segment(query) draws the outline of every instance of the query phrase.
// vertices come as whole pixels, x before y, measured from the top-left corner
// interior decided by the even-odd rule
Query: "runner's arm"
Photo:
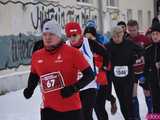
[[[35,74],[34,74],[31,72],[30,71],[28,82],[27,88],[24,89],[23,94],[26,99],[28,99],[32,96],[35,89],[38,84],[39,78],[39,76]]]
[[[64,97],[68,97],[72,95],[76,92],[77,92],[81,89],[87,85],[93,80],[94,80],[94,76],[95,77],[93,72],[91,68],[92,67],[89,67],[85,69],[86,70],[81,71],[83,75],[83,77],[79,80],[78,81],[78,82],[73,85],[64,87],[61,91],[61,95]]]

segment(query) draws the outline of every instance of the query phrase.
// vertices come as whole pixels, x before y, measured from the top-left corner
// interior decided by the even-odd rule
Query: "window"
[[[148,11],[147,15],[148,13],[148,20],[147,18],[148,22],[148,26],[151,26],[152,17],[151,16],[151,11]]]
[[[106,4],[107,6],[118,7],[118,4],[119,0],[106,0]]]
[[[132,9],[128,9],[127,12],[127,19],[128,21],[132,19]]]
[[[142,29],[143,23],[143,11],[142,10],[138,10],[138,18],[139,28]]]
[[[116,2],[115,4],[116,1],[115,0],[111,0],[110,2],[110,6],[116,6]]]

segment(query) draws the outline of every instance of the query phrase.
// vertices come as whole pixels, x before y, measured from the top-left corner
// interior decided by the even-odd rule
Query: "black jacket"
[[[129,74],[131,74],[133,71],[133,64],[135,63],[136,57],[134,56],[138,55],[139,57],[143,56],[144,52],[144,49],[141,47],[137,45],[131,41],[126,39],[125,38],[123,42],[119,44],[115,44],[112,39],[106,46],[108,54],[109,52],[108,58],[111,63],[112,67],[111,72],[115,71],[113,70],[115,66],[128,66],[129,70]]]
[[[44,47],[43,42],[43,40],[38,40],[40,41],[36,41],[34,45],[32,53],[38,50],[43,48]]]
[[[107,59],[108,54],[106,49],[105,46],[104,46],[96,41],[97,40],[88,40],[89,42],[90,48],[93,54],[95,53],[103,57],[103,67],[107,67],[106,66],[108,63],[108,57]]]
[[[156,43],[152,43],[147,49],[146,47],[145,58],[145,74],[146,78],[150,83],[155,82],[153,83],[158,83],[160,80],[160,70],[158,71],[155,65],[157,62],[160,62],[160,43],[154,44]]]
[[[92,52],[98,54],[99,54],[99,55],[104,57],[105,60],[106,58],[107,52],[105,47],[101,44],[99,43],[95,40],[88,40],[89,42],[90,47]]]

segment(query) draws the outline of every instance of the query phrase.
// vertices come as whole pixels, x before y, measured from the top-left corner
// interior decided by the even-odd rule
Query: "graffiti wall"
[[[40,31],[40,26],[43,20],[47,18],[56,19],[59,24],[64,28],[64,26],[67,22],[72,20],[76,21],[80,23],[83,28],[85,24],[88,19],[93,19],[97,21],[98,24],[98,11],[96,8],[88,7],[71,6],[67,6],[59,4],[53,4],[49,3],[44,4],[40,2],[35,3],[29,2],[30,3],[16,2],[7,2],[5,3],[0,1],[0,26],[4,29],[0,29],[0,35],[6,35],[15,34],[19,34],[19,32],[27,34],[38,34]]]
[[[25,65],[30,64],[30,60],[34,43],[36,41],[40,39],[39,37],[31,36],[33,35],[28,36],[23,34],[20,34],[16,36],[15,35],[7,36],[1,36],[0,39],[0,69],[10,68],[17,67],[20,65]]]
[[[80,23],[82,27],[84,27],[87,20],[90,19],[98,20],[98,10],[94,8],[90,7],[77,7],[61,5],[62,4],[45,3],[45,4],[41,2],[33,3],[32,2],[24,3],[20,1],[15,2],[11,1],[4,2],[0,1],[0,28],[1,26],[0,33],[0,70],[3,69],[17,67],[20,65],[23,65],[30,64],[32,50],[34,45],[34,42],[40,39],[41,38],[36,36],[40,36],[41,30],[41,22],[47,18],[54,19],[64,28],[64,26],[67,22],[72,20],[76,21]]]

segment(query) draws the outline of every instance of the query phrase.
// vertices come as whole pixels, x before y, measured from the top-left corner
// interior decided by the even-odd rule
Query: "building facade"
[[[111,27],[110,25],[115,25],[117,22],[118,21],[122,20],[126,22],[131,19],[134,19],[138,21],[140,29],[142,32],[146,30],[151,24],[152,19],[154,15],[154,1],[152,0],[104,0],[107,1],[106,9],[107,10],[103,9],[108,12],[105,13],[106,15],[105,19],[108,19],[105,24],[106,27],[108,25],[108,26],[105,31],[106,31]],[[108,22],[109,21],[110,24],[108,24]]]

